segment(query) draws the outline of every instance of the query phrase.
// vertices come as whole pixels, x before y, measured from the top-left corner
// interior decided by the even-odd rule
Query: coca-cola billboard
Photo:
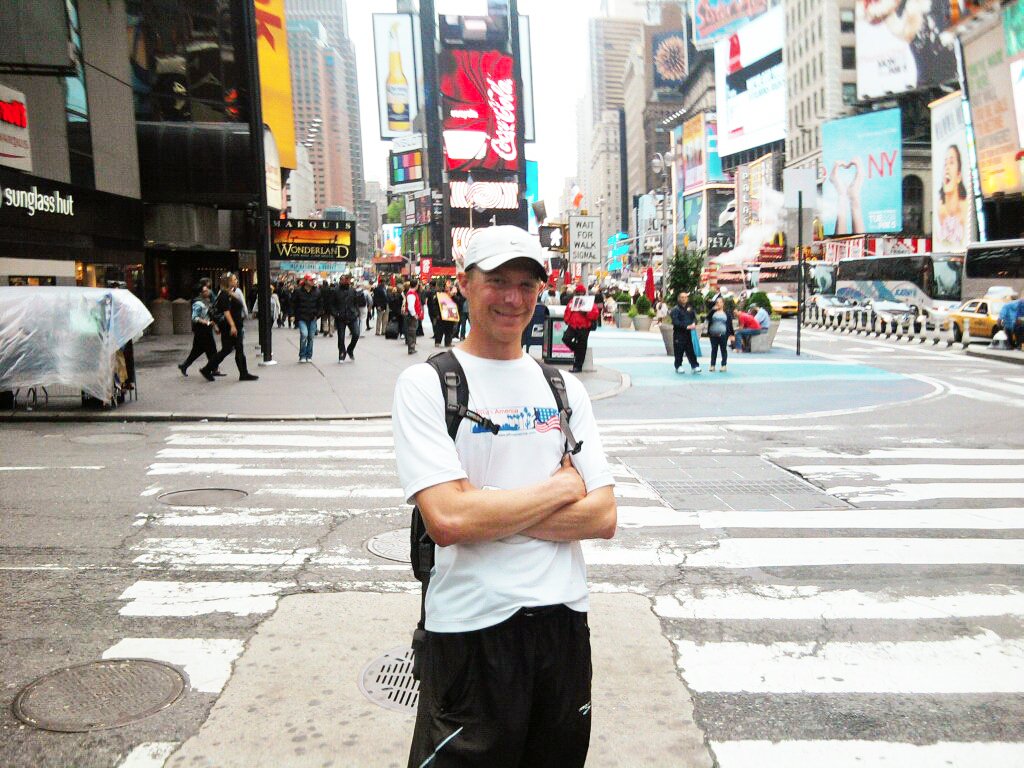
[[[516,129],[517,117],[517,98],[512,57],[504,52],[450,49],[440,55],[444,145],[447,167],[451,171],[468,171],[480,169],[499,171],[518,171],[520,162]]]

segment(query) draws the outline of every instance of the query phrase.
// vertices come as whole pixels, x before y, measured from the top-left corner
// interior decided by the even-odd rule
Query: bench
[[[770,351],[779,326],[779,320],[772,320],[767,331],[754,335],[749,338],[750,348],[750,353],[766,353]]]

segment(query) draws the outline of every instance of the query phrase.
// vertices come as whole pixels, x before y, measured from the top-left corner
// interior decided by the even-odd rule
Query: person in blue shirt
[[[217,351],[213,333],[214,325],[210,311],[212,281],[207,278],[202,278],[198,284],[192,305],[191,320],[193,336],[193,343],[189,354],[185,361],[177,366],[182,374],[187,377],[187,371],[191,364],[205,353],[209,365],[200,371],[208,381],[213,381],[216,374]]]
[[[1024,300],[1019,299],[1005,303],[1000,311],[999,322],[1007,336],[1010,349],[1017,349],[1024,340]]]
[[[762,331],[767,331],[770,326],[770,314],[763,306],[759,306],[757,311],[754,316],[758,323]]]

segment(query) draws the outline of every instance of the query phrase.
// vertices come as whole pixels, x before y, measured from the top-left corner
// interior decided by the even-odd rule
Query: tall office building
[[[370,229],[369,222],[370,211],[366,196],[355,48],[350,38],[346,0],[287,0],[285,9],[290,31],[293,21],[315,21],[322,25],[326,35],[328,66],[332,68],[334,111],[329,120],[323,117],[322,133],[330,130],[336,124],[341,141],[340,148],[344,183],[347,189],[343,199],[329,204],[342,206],[357,213],[357,239],[365,239]],[[301,141],[306,132],[300,130],[297,110],[296,119],[297,140]],[[293,87],[298,76],[294,56],[292,69]]]

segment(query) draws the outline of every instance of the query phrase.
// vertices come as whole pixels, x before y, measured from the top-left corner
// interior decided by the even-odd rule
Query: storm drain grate
[[[22,689],[11,708],[18,719],[39,729],[60,732],[83,732],[120,727],[149,716],[171,705],[182,695],[188,684],[184,674],[170,665],[144,659],[111,659],[67,667],[45,675]]]
[[[668,500],[675,496],[724,494],[728,495],[747,494],[800,494],[817,493],[815,489],[796,479],[762,480],[733,480],[689,480],[667,481],[648,481],[652,488]]]
[[[161,503],[172,506],[219,506],[233,503],[248,496],[248,492],[243,490],[226,488],[195,488],[163,493],[157,497]]]
[[[410,563],[410,532],[408,528],[402,528],[377,535],[371,538],[366,545],[367,549],[372,553],[382,558],[401,563]]]
[[[419,694],[419,683],[412,675],[413,655],[412,649],[408,647],[398,647],[387,651],[381,656],[371,661],[364,669],[359,680],[359,689],[371,701],[380,706],[390,710],[412,715],[416,713]]]

